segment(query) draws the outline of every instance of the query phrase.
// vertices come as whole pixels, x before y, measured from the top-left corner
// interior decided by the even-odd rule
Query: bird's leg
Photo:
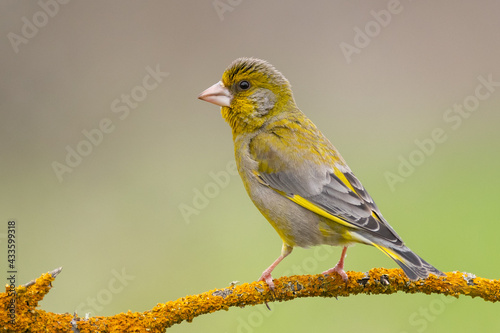
[[[343,268],[344,268],[344,260],[346,255],[347,247],[345,246],[342,251],[341,257],[338,263],[332,268],[328,270],[323,272],[322,274],[330,274],[334,272],[338,273],[346,283],[348,281],[348,277]]]
[[[275,267],[287,256],[292,252],[293,248],[293,247],[286,244],[283,244],[281,254],[262,274],[259,280],[257,281],[265,281],[270,289],[270,290],[274,291],[274,283],[271,274]]]

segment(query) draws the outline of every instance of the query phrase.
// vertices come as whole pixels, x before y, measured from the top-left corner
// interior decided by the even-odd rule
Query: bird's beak
[[[197,98],[220,106],[224,106],[229,107],[233,98],[233,97],[229,90],[225,87],[221,81],[219,81],[201,93]]]

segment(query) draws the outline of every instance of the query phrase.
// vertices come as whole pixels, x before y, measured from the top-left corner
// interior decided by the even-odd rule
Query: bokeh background
[[[74,1],[56,5],[54,1],[1,1],[0,6],[0,155],[0,242],[4,254],[8,219],[16,219],[18,227],[18,283],[23,283],[59,266],[64,268],[40,306],[43,310],[107,316],[126,311],[145,311],[159,303],[229,285],[230,281],[251,282],[280,254],[281,240],[250,202],[238,176],[232,172],[233,150],[229,126],[223,121],[216,106],[197,100],[198,93],[219,80],[226,66],[237,57],[252,56],[269,60],[291,81],[297,103],[335,145],[374,198],[387,219],[413,250],[443,271],[467,271],[486,278],[500,278],[498,195],[500,96],[500,4],[496,1],[365,1],[252,1],[238,0],[182,1]],[[271,304],[271,313],[263,305],[207,315],[171,328],[172,332],[298,332],[309,331],[433,332],[476,330],[496,333],[500,328],[498,306],[479,299],[402,294],[387,296],[356,296],[337,300],[314,298]],[[316,274],[335,265],[340,254],[340,248],[298,249],[275,270],[275,277],[294,273]],[[395,267],[394,263],[374,248],[357,245],[348,251],[346,270],[366,271],[373,267]],[[446,137],[425,155],[415,142],[428,142],[437,127]],[[53,165],[67,165],[68,148],[86,153],[58,176]],[[480,77],[497,83],[479,89],[483,99],[473,105]],[[461,116],[452,109],[471,102]],[[390,186],[387,173],[402,177]],[[6,272],[6,255],[1,255],[1,269]],[[95,144],[90,144],[84,133],[93,133]],[[347,43],[358,51],[346,56]],[[371,37],[355,37],[367,28]],[[104,121],[108,133],[96,132]],[[413,168],[401,167],[404,160],[414,164]],[[147,77],[151,71],[159,73],[156,80]]]

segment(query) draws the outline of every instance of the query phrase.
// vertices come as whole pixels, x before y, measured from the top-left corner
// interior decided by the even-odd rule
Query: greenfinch
[[[348,246],[358,243],[374,246],[394,260],[411,280],[426,278],[431,274],[438,276],[445,275],[411,251],[384,218],[371,197],[332,144],[302,112],[296,105],[290,84],[284,76],[266,61],[253,58],[238,58],[226,69],[221,80],[201,93],[199,99],[221,106],[222,117],[228,122],[232,130],[237,168],[248,194],[255,205],[278,233],[283,242],[281,254],[262,274],[259,281],[265,281],[271,289],[275,289],[271,272],[297,246],[306,248],[312,246],[324,244],[343,247],[339,263],[322,274],[338,273],[346,282],[348,278],[344,270],[344,260]]]

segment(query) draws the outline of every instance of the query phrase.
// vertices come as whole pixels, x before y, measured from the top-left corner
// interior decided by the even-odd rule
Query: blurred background
[[[150,309],[159,303],[229,285],[231,281],[252,282],[279,255],[282,241],[253,205],[234,171],[231,133],[217,106],[196,100],[199,93],[219,80],[225,68],[238,56],[266,58],[291,81],[297,104],[336,146],[377,203],[386,218],[413,250],[443,271],[465,271],[486,278],[500,278],[498,234],[500,230],[498,211],[500,120],[500,4],[496,1],[273,1],[215,0],[205,1],[38,1],[2,1],[0,5],[1,67],[0,96],[0,246],[6,254],[7,220],[17,220],[18,285],[60,266],[64,268],[40,306],[46,311],[101,315]],[[498,305],[467,297],[456,299],[433,295],[400,294],[329,299],[313,298],[270,304],[272,312],[262,306],[238,308],[203,316],[169,329],[173,332],[302,332],[313,327],[315,332],[369,330],[373,332],[441,332],[455,329],[497,332],[500,328]],[[320,273],[336,264],[341,248],[296,249],[274,272],[274,276]],[[374,248],[359,245],[349,249],[345,270],[366,271],[373,267],[396,267],[395,263]],[[1,269],[6,271],[6,255],[2,255]]]

